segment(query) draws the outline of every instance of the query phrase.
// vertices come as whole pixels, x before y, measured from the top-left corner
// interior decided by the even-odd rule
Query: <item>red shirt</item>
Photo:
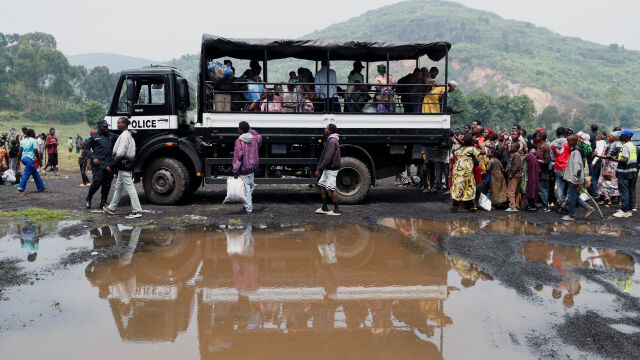
[[[48,154],[57,154],[58,139],[54,136],[48,135],[45,143],[47,150]]]
[[[551,146],[552,152],[553,150],[556,160],[554,169],[557,170],[565,170],[569,159],[570,157],[571,151],[569,146],[566,142],[563,147],[564,151],[560,154],[559,154],[554,146]]]
[[[482,167],[478,166],[474,167],[473,171],[476,184],[476,185],[482,183]]]

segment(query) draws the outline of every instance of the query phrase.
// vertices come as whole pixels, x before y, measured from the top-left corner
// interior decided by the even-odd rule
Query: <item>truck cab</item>
[[[150,66],[138,69],[122,71],[105,118],[112,130],[117,128],[117,120],[121,117],[127,117],[131,122],[129,129],[136,131],[133,136],[137,145],[136,163],[134,174],[136,181],[142,179],[146,196],[155,204],[173,204],[195,191],[202,182],[202,161],[198,153],[193,121],[188,118],[196,106],[196,93],[195,86],[173,67],[163,66]]]

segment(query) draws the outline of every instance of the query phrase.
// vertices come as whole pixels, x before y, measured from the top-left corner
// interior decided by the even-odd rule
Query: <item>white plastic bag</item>
[[[479,198],[479,202],[478,206],[487,211],[491,211],[492,204],[490,200],[485,194],[481,194]]]
[[[580,196],[581,199],[585,202],[589,201],[590,199],[589,195],[585,193],[582,193]]]
[[[227,193],[226,197],[222,203],[243,203],[245,200],[244,188],[244,184],[243,180],[239,178],[229,177],[227,180]]]
[[[6,183],[13,184],[16,182],[16,175],[14,170],[8,170],[3,173],[2,178]]]

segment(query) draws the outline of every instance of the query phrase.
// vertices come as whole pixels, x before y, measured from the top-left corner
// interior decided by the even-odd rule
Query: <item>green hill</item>
[[[640,102],[636,94],[640,92],[640,52],[627,50],[617,45],[603,46],[576,38],[566,37],[526,22],[506,20],[493,13],[472,9],[457,3],[437,0],[414,0],[384,7],[310,34],[306,38],[331,37],[339,39],[425,42],[445,40],[453,44],[450,56],[453,63],[452,76],[461,83],[461,89],[479,89],[495,95],[516,95],[524,93],[533,98],[539,108],[552,104],[565,105],[575,102],[612,102],[612,106],[628,106],[640,111]],[[606,93],[613,85],[623,91],[620,97],[607,98]]]

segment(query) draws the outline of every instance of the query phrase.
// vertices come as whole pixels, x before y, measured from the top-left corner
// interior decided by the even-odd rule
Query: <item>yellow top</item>
[[[424,97],[423,102],[422,109],[422,113],[441,113],[440,101],[441,95],[445,92],[446,88],[444,85],[436,87]]]

